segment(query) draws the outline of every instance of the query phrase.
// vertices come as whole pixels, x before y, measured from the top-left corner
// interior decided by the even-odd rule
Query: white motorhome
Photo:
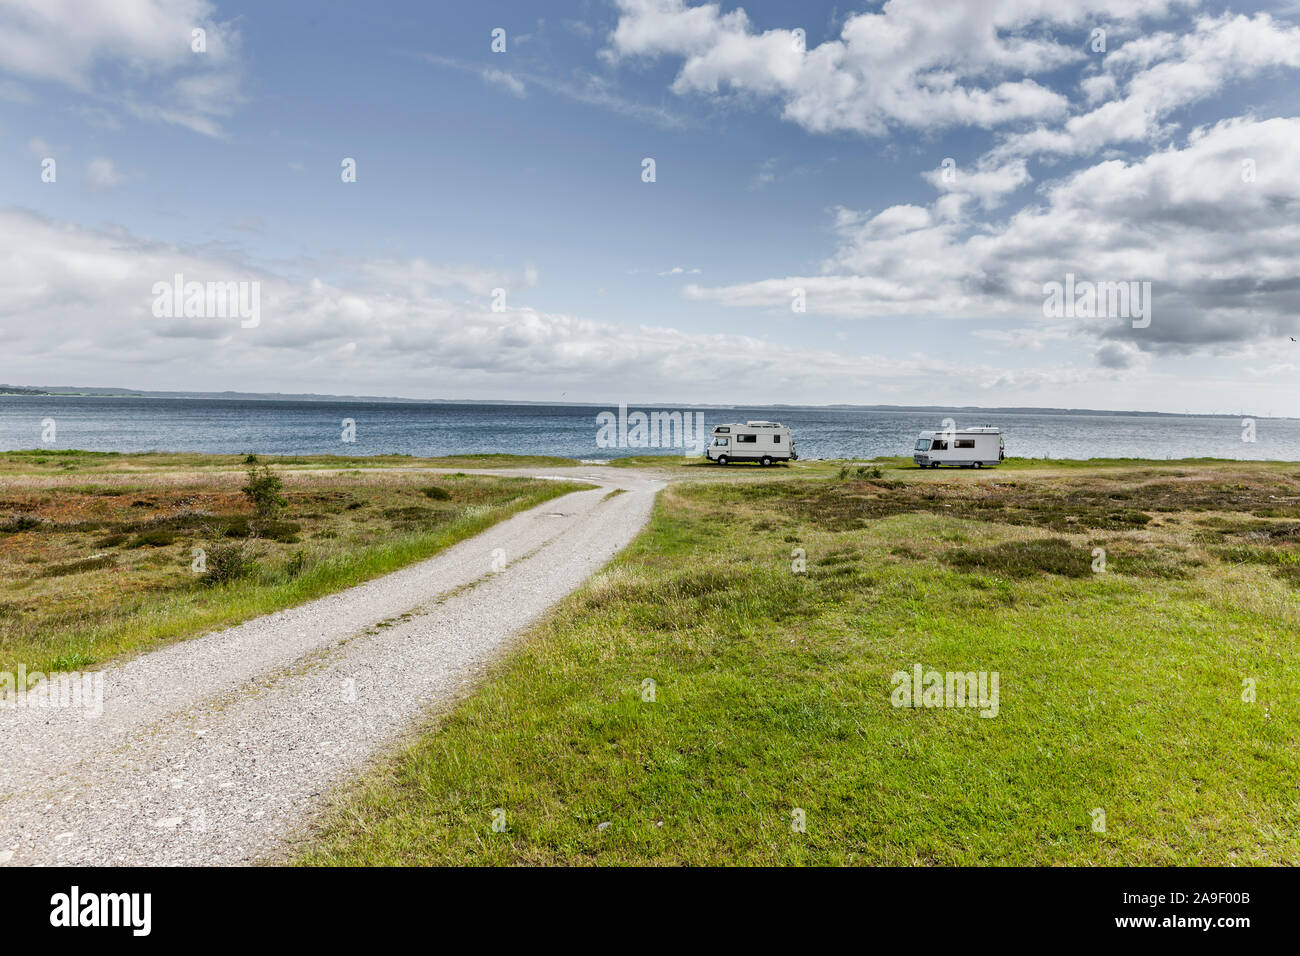
[[[712,430],[712,439],[706,450],[706,458],[721,465],[726,465],[733,461],[756,461],[762,466],[798,459],[790,428],[779,423],[764,421],[750,421],[742,424],[738,423],[719,425]]]
[[[913,460],[920,467],[938,468],[942,465],[978,468],[998,465],[1005,456],[1005,444],[998,428],[991,426],[961,428],[935,431],[922,431],[915,444]]]

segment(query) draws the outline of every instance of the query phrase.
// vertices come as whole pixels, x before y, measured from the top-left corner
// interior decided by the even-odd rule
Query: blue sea
[[[544,454],[593,460],[648,453],[682,454],[683,450],[599,447],[597,415],[619,410],[612,406],[535,405],[57,396],[0,396],[0,450],[47,448],[116,451],[191,451],[211,453],[317,454],[437,456],[460,453]],[[1243,419],[1225,416],[1165,416],[1138,414],[926,411],[807,408],[632,406],[632,410],[701,412],[708,429],[717,424],[758,419],[778,421],[791,426],[801,458],[868,458],[880,455],[910,455],[918,431],[941,428],[944,417],[954,418],[958,426],[992,424],[1002,428],[1008,456],[1069,458],[1130,457],[1159,459],[1193,457],[1300,461],[1300,420],[1255,418],[1255,441],[1243,441]],[[343,419],[355,421],[355,442],[343,442]],[[42,441],[47,418],[54,421],[53,441]]]

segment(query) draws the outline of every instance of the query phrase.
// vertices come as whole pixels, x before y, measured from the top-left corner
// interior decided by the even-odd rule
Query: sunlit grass
[[[247,455],[210,454],[177,452],[106,452],[60,449],[30,449],[0,452],[0,477],[23,475],[60,475],[159,472],[173,474],[190,471],[237,471],[246,466]],[[554,456],[497,454],[493,453],[423,458],[407,455],[348,456],[344,455],[252,455],[257,461],[277,467],[299,470],[325,469],[571,467],[578,464],[577,460]]]
[[[897,486],[888,474],[881,481],[723,481],[669,486],[648,528],[626,552],[533,632],[470,698],[342,797],[300,859],[307,864],[1169,864],[1300,863],[1300,591],[1268,563],[1222,561],[1214,550],[1247,540],[1291,554],[1300,482],[1264,465],[1192,471],[1183,490],[1144,464],[1099,478],[1022,469],[1007,510],[967,508],[973,490],[994,498],[1004,477],[947,474],[948,481]],[[918,664],[937,671],[998,671],[1001,709],[993,719],[968,709],[892,707],[890,675]],[[1110,495],[1128,512],[1154,503],[1148,521],[1108,522]],[[1096,547],[1107,552],[1106,572],[1093,571]],[[795,809],[805,811],[806,833],[791,828]],[[497,808],[505,812],[506,831],[491,828]],[[1282,515],[1252,516],[1268,500]]]

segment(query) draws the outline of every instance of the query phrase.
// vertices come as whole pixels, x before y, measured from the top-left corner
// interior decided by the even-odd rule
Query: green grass
[[[1297,864],[1300,852],[1300,588],[1271,572],[1292,559],[1219,557],[1217,549],[1248,547],[1294,555],[1291,514],[1300,504],[1296,466],[1189,466],[1174,488],[1167,470],[1147,462],[1086,473],[1023,468],[1010,490],[1002,473],[919,475],[912,481],[785,477],[675,484],[663,492],[649,528],[615,561],[541,625],[458,708],[430,722],[419,739],[343,794],[297,860],[305,864]],[[917,664],[940,671],[997,671],[1001,710],[990,720],[972,709],[893,707],[891,675]],[[1106,550],[1107,572],[1091,571],[1096,547]],[[806,814],[806,833],[791,829],[795,809]],[[1092,829],[1096,809],[1105,812],[1105,833]],[[497,808],[505,812],[505,832],[492,830]],[[1267,503],[1282,516],[1249,517]],[[1249,679],[1257,699],[1242,700]]]
[[[167,452],[122,453],[61,449],[27,449],[0,453],[0,477],[15,475],[51,475],[121,473],[173,473],[179,471],[229,471],[247,468],[246,456]],[[255,455],[257,462],[279,468],[307,469],[440,468],[572,467],[579,463],[575,460],[554,456],[497,454],[493,453],[422,458],[405,455],[348,456],[344,455]]]
[[[715,463],[705,460],[702,455],[684,454],[678,451],[671,451],[663,454],[652,454],[634,455],[612,458],[607,464],[613,467],[652,467],[661,468],[714,469],[719,467]]]
[[[257,517],[240,489],[246,480],[241,458],[201,468],[185,463],[169,471],[103,470],[96,484],[64,488],[37,474],[7,475],[0,486],[0,671],[48,671],[84,667],[233,624],[337,591],[427,557],[529,507],[590,484],[520,478],[359,470],[281,469],[287,507],[272,517]],[[223,562],[238,569],[230,581],[213,586]],[[194,573],[195,548],[212,560],[206,573]]]

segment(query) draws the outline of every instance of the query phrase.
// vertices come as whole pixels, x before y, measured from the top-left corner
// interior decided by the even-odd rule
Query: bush
[[[257,530],[258,536],[282,543],[297,543],[300,539],[298,535],[301,530],[301,525],[297,522],[282,520],[270,520],[260,524]]]
[[[283,576],[288,579],[292,579],[297,577],[305,570],[307,563],[307,556],[303,550],[297,550],[290,558],[283,567],[282,572]]]
[[[173,544],[177,537],[177,532],[159,529],[145,532],[138,535],[125,546],[129,548],[154,547],[164,547]]]
[[[251,574],[256,568],[255,554],[246,540],[236,542],[220,542],[209,545],[206,550],[206,573],[203,580],[210,585],[223,584],[238,580]]]
[[[41,528],[45,522],[38,517],[26,514],[18,514],[7,517],[0,524],[0,533],[16,533]]]
[[[1061,537],[1035,540],[1005,542],[991,547],[954,549],[942,554],[943,560],[959,570],[971,573],[984,573],[1014,578],[1025,578],[1045,573],[1071,577],[1085,577],[1091,574],[1091,552]]]
[[[110,566],[116,563],[116,559],[110,555],[106,555],[78,560],[59,565],[54,565],[47,568],[39,575],[43,577],[53,577],[64,576],[91,570],[95,570]]]
[[[282,494],[283,483],[279,476],[273,473],[268,465],[262,465],[259,469],[256,465],[248,470],[248,482],[242,492],[249,499],[259,517],[268,517],[286,505],[286,500]]]
[[[865,466],[860,466],[854,469],[846,465],[840,468],[838,475],[840,480],[847,480],[853,476],[860,480],[871,479],[878,479],[883,476],[883,472],[881,468],[876,466],[869,467]]]
[[[436,485],[421,488],[422,493],[427,497],[433,500],[450,500],[451,494],[446,489]]]

